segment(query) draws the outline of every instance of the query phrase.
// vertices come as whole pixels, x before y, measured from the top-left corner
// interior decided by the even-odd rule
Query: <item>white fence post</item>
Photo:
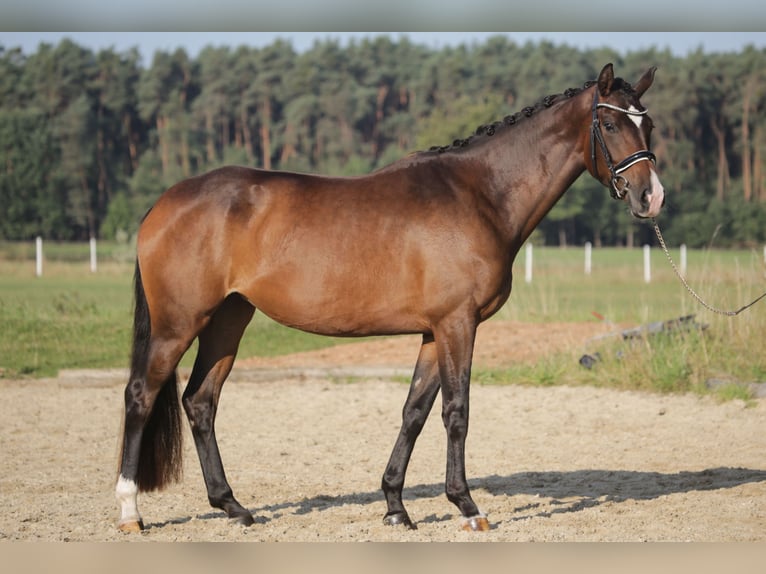
[[[591,242],[585,242],[585,261],[584,270],[586,275],[590,275],[592,267],[592,246]]]
[[[531,283],[532,279],[533,257],[533,247],[531,243],[527,243],[525,253],[525,279],[526,283]]]
[[[680,271],[683,276],[686,276],[687,266],[687,249],[686,244],[681,244],[680,249]]]
[[[91,236],[90,241],[90,269],[93,274],[97,271],[97,251],[96,238]]]
[[[43,266],[42,237],[38,236],[37,235],[35,245],[36,243],[36,276],[41,277],[43,273]]]
[[[644,279],[645,283],[650,283],[651,279],[651,273],[650,250],[650,246],[646,243],[643,247],[644,272]]]

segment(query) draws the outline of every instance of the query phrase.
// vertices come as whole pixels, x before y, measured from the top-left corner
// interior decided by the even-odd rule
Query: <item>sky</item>
[[[141,53],[144,63],[149,63],[155,50],[172,51],[182,46],[191,57],[196,57],[201,49],[207,45],[235,47],[241,45],[257,47],[268,45],[278,38],[289,40],[298,52],[310,49],[316,40],[334,39],[346,44],[350,39],[386,35],[395,40],[405,35],[412,41],[437,49],[445,46],[463,43],[482,42],[492,35],[504,34],[518,44],[547,40],[557,44],[566,44],[579,49],[610,47],[621,53],[653,47],[670,50],[674,55],[682,57],[700,48],[707,53],[741,51],[747,44],[759,49],[766,49],[766,32],[530,32],[294,32],[242,32],[238,31],[206,32],[104,32],[90,31],[68,32],[32,32],[0,31],[0,44],[6,48],[21,47],[25,55],[34,53],[42,41],[54,45],[67,36],[78,44],[96,51],[108,48],[123,51],[136,46]]]
[[[0,30],[109,30],[113,31],[254,30],[377,30],[490,30],[635,31],[652,30],[675,31],[764,31],[763,0],[726,0],[722,2],[703,2],[699,0],[590,0],[578,2],[571,0],[386,0],[374,2],[355,0],[144,0],[113,2],[101,0],[3,0],[0,4]]]

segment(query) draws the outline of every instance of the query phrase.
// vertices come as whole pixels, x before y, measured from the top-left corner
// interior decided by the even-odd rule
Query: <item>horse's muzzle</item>
[[[630,196],[631,211],[635,217],[643,219],[655,217],[659,214],[665,202],[665,197],[664,188],[658,178],[653,168],[650,173],[650,180],[649,185],[643,188],[638,197]]]

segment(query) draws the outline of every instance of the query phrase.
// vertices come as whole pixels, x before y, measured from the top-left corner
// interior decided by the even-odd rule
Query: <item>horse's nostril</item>
[[[641,196],[641,203],[644,205],[648,205],[650,202],[650,197],[651,191],[647,188],[642,191]]]

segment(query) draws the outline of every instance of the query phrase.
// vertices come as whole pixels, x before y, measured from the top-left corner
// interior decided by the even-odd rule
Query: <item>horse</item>
[[[464,530],[489,530],[489,520],[472,499],[465,473],[465,443],[468,430],[471,365],[477,326],[495,314],[511,295],[513,260],[534,228],[585,169],[637,218],[654,218],[664,204],[664,191],[656,172],[656,158],[649,148],[652,122],[639,99],[653,83],[656,67],[649,68],[634,85],[614,75],[612,63],[605,65],[596,80],[545,99],[499,121],[478,128],[471,137],[408,155],[365,176],[338,177],[227,166],[179,182],[163,193],[143,219],[138,231],[134,280],[135,304],[130,371],[124,394],[121,452],[115,491],[120,510],[119,530],[131,532],[145,528],[136,501],[139,492],[158,490],[181,478],[181,404],[190,424],[211,507],[223,510],[233,523],[253,525],[253,515],[236,500],[225,474],[214,431],[220,391],[233,365],[241,338],[256,309],[282,324],[316,334],[349,337],[418,333],[423,339],[401,416],[401,427],[380,483],[387,506],[384,524],[417,528],[401,501],[405,475],[414,445],[440,391],[442,400],[441,415],[447,438],[446,498],[458,508]],[[189,380],[179,401],[177,364],[196,338],[199,347]]]

